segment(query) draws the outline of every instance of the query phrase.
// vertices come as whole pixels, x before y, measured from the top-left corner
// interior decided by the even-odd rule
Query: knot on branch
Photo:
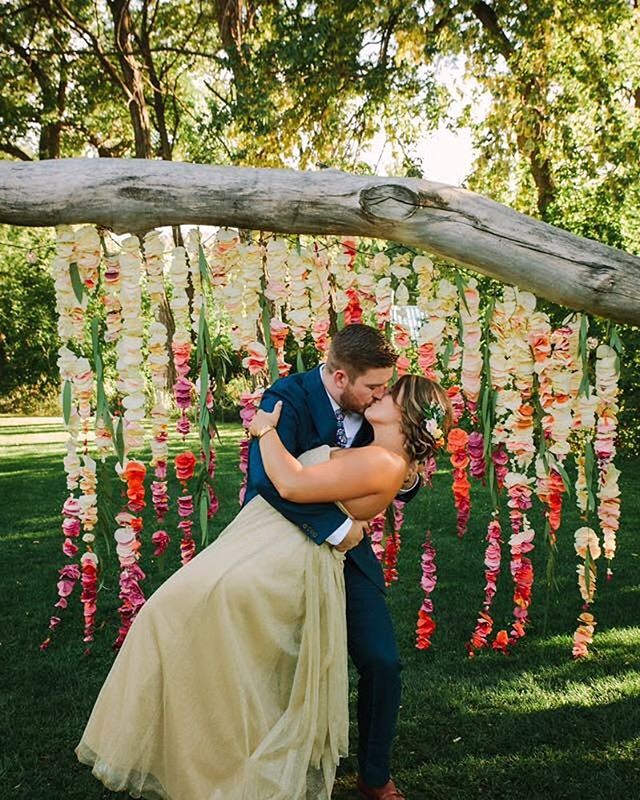
[[[399,184],[379,183],[362,189],[359,194],[359,203],[363,214],[370,218],[392,221],[403,221],[413,216],[420,204],[418,194],[405,186]]]

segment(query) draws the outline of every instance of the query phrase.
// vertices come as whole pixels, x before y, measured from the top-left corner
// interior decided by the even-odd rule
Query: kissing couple
[[[421,468],[451,425],[451,404],[443,387],[421,376],[404,375],[387,391],[397,357],[380,330],[356,323],[343,328],[333,338],[324,365],[280,379],[266,391],[248,432],[252,435],[245,502],[236,517],[209,546],[171,576],[141,608],[109,672],[75,753],[107,788],[150,800],[330,800],[338,760],[348,753],[348,653],[358,673],[358,792],[368,800],[402,800],[404,796],[391,780],[390,759],[400,701],[400,661],[385,595],[383,574],[366,535],[367,523],[395,499],[410,500],[419,492]]]

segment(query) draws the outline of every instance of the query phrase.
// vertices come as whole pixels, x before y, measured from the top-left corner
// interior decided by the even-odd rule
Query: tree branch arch
[[[111,159],[63,159],[30,163],[0,162],[0,223],[28,226],[93,223],[121,232],[182,224],[201,224],[238,227],[285,233],[352,235],[385,239],[427,250],[506,283],[515,284],[553,302],[621,322],[640,325],[640,258],[528,217],[468,190],[419,179],[352,175],[335,170],[297,172],[292,170],[221,167],[160,161]]]

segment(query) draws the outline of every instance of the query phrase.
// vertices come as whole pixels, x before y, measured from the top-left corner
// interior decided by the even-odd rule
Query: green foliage
[[[225,137],[233,162],[274,166],[295,164],[302,169],[322,164],[350,167],[359,163],[362,149],[381,125],[390,141],[404,149],[416,140],[415,118],[418,113],[425,122],[435,121],[440,112],[440,95],[435,91],[431,68],[423,63],[420,52],[403,52],[403,39],[416,23],[416,10],[410,5],[332,0],[317,3],[301,1],[266,5],[238,49],[227,49],[223,64],[235,78],[233,86],[210,95],[212,135]]]
[[[441,31],[438,41],[440,50],[465,55],[468,75],[476,87],[473,105],[489,98],[488,114],[472,123],[478,155],[469,184],[473,189],[571,231],[634,252],[640,252],[638,232],[638,178],[640,174],[640,140],[637,123],[640,100],[637,65],[640,54],[640,31],[633,5],[621,0],[588,4],[544,1],[533,4],[503,0],[490,4],[482,2],[470,4]],[[474,120],[469,108],[466,119]]]
[[[640,45],[637,5],[620,0],[583,4],[545,0],[533,4],[501,0],[491,3],[436,4],[432,28],[438,32],[432,44],[434,54],[460,54],[466,61],[467,74],[476,88],[473,99],[459,121],[472,125],[478,155],[468,182],[470,188],[569,231],[639,255],[640,249],[640,139],[638,121],[640,110],[640,84],[637,73]],[[626,353],[622,361],[620,431],[619,446],[630,452],[640,453],[640,361],[637,355],[639,331],[629,326],[619,326]],[[568,311],[542,300],[539,304],[557,325]],[[596,319],[594,333],[605,337],[608,322]],[[481,291],[493,293],[492,282],[481,279]],[[484,102],[489,106],[485,116],[475,113]]]
[[[4,413],[27,409],[57,390],[59,380],[56,364],[58,346],[54,286],[46,267],[51,251],[50,233],[3,226],[0,230],[0,412]]]
[[[94,5],[76,0],[40,2],[9,0],[0,10],[0,73],[4,88],[0,111],[7,139],[0,139],[0,151],[18,158],[48,158],[85,153],[88,148],[102,156],[162,157],[203,162],[309,167],[324,163],[333,166],[372,169],[361,163],[361,151],[381,127],[403,160],[425,125],[436,121],[443,105],[443,93],[435,88],[432,67],[424,63],[415,30],[421,19],[420,6],[340,0],[250,3],[157,3],[152,0]],[[34,133],[41,141],[37,152],[33,148]]]
[[[458,3],[336,0],[248,3],[137,2],[90,4],[77,0],[7,0],[0,8],[0,151],[12,158],[42,158],[81,155],[164,157],[203,162],[311,168],[326,164],[366,174],[375,170],[362,155],[377,131],[383,131],[401,173],[420,177],[423,171],[415,150],[416,139],[442,119],[448,104],[448,91],[436,81],[437,69],[450,58],[462,58],[476,91],[467,109],[450,125],[471,124],[478,154],[468,187],[565,229],[640,254],[640,84],[637,76],[640,48],[637,2],[602,0],[589,4],[503,0]],[[19,320],[2,299],[1,386],[5,404],[32,402],[54,385],[52,300],[35,268],[21,289],[3,272],[0,293],[32,306]],[[622,327],[621,336],[627,346],[623,365],[622,443],[639,447],[637,330]],[[116,34],[125,22],[130,32],[127,54]],[[140,151],[139,129],[148,120],[148,146]],[[312,365],[313,359],[305,346],[300,364]],[[493,293],[496,287],[482,279],[481,290]],[[135,78],[142,88],[132,104]],[[119,20],[115,15],[116,5],[128,13]],[[17,351],[22,342],[29,351],[23,358]],[[566,312],[552,309],[556,321]],[[9,366],[8,339],[13,345]],[[230,375],[241,369],[235,361]]]

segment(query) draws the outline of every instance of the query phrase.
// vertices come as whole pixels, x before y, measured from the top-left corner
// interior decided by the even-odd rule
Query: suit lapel
[[[328,396],[321,378],[319,366],[303,374],[303,385],[308,397],[308,406],[310,414],[322,444],[336,445],[336,438],[337,422]]]

